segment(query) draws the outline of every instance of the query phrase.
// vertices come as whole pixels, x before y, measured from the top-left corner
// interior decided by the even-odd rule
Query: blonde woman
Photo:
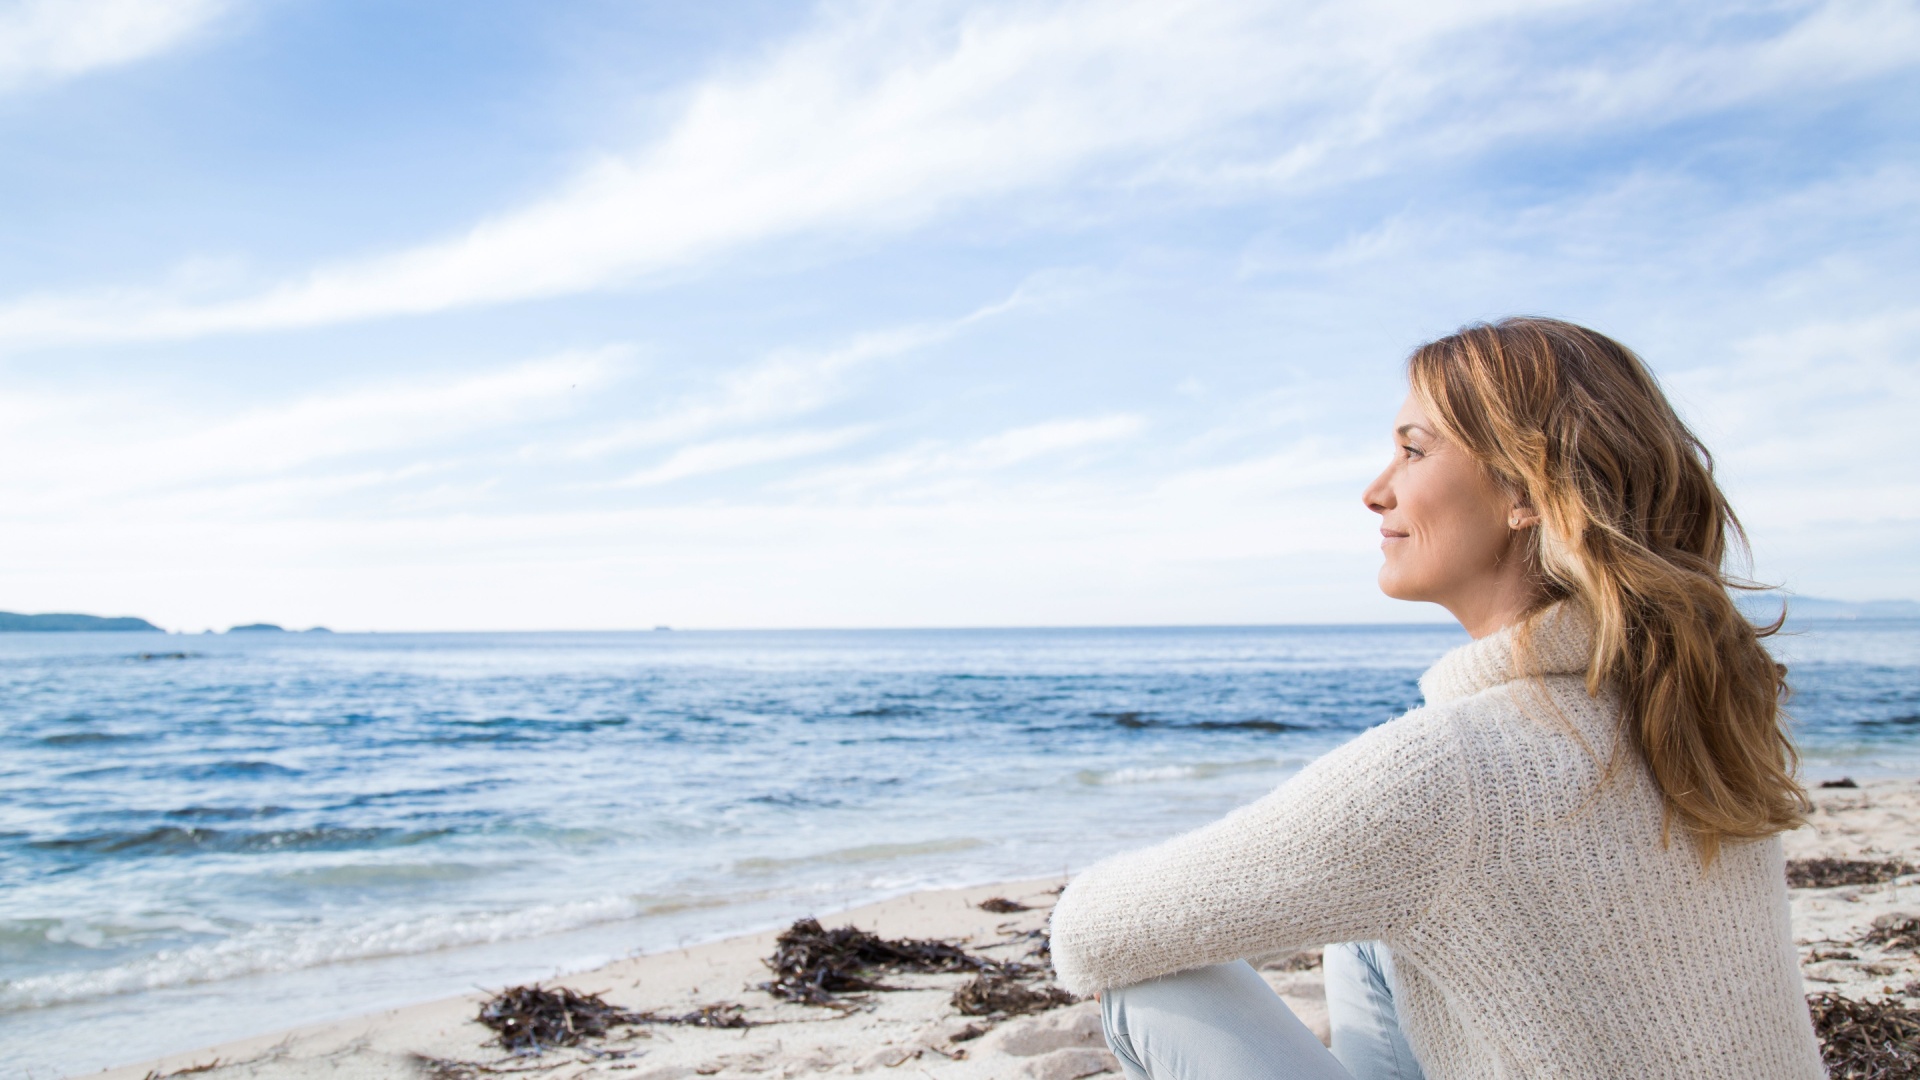
[[[1408,364],[1411,392],[1392,424],[1394,459],[1363,493],[1382,526],[1381,589],[1393,598],[1442,604],[1475,639],[1440,660],[1420,681],[1426,704],[1323,757],[1270,795],[1197,832],[1089,867],[1064,893],[1053,916],[1053,955],[1062,983],[1079,994],[1100,993],[1109,1042],[1133,1080],[1380,1080],[1581,1077],[1815,1080],[1824,1076],[1792,943],[1779,834],[1798,825],[1806,806],[1779,706],[1784,675],[1730,599],[1721,563],[1739,526],[1712,476],[1709,459],[1633,352],[1596,332],[1556,320],[1525,318],[1469,327],[1415,351]],[[1244,960],[1331,942],[1324,955],[1333,1047],[1323,1048]]]

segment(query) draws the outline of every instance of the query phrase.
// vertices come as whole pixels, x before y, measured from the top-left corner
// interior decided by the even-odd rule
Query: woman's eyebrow
[[[1395,429],[1397,436],[1404,438],[1415,432],[1423,434],[1432,434],[1428,430],[1417,424],[1410,423],[1404,424]]]

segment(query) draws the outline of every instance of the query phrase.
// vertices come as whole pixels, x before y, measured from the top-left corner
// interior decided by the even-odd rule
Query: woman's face
[[[1523,612],[1530,587],[1518,530],[1534,523],[1534,516],[1453,443],[1444,438],[1411,393],[1393,420],[1394,454],[1391,463],[1362,493],[1366,505],[1380,516],[1384,562],[1377,578],[1384,593],[1397,599],[1438,603],[1450,610],[1475,636],[1504,624],[1503,620],[1483,629],[1479,626],[1516,605]]]

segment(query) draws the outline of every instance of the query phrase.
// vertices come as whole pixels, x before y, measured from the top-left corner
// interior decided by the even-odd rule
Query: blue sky
[[[0,7],[0,608],[140,614],[182,630],[260,619],[352,629],[1228,623],[1436,618],[1375,594],[1376,532],[1357,492],[1384,460],[1406,351],[1473,319],[1542,312],[1590,323],[1643,352],[1707,442],[1753,537],[1759,576],[1814,596],[1920,598],[1920,480],[1909,445],[1920,389],[1920,5],[1899,2],[1597,3],[1118,0],[793,3],[15,0]]]

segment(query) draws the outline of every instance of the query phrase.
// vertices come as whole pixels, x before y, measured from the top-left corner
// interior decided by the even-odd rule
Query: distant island
[[[289,633],[285,628],[277,624],[261,622],[257,623],[238,625],[229,628],[225,633]],[[329,634],[333,632],[324,626],[314,626],[300,633],[308,633]]]
[[[1737,602],[1750,619],[1771,620],[1778,617],[1784,604],[1789,618],[1837,619],[1846,620],[1920,619],[1920,600],[1889,600],[1849,601],[1818,597],[1793,595],[1770,590],[1737,596]]]
[[[88,632],[111,631],[115,632],[136,631],[161,632],[161,628],[143,619],[135,617],[101,617],[83,614],[57,613],[27,615],[9,612],[0,612],[0,632]]]

